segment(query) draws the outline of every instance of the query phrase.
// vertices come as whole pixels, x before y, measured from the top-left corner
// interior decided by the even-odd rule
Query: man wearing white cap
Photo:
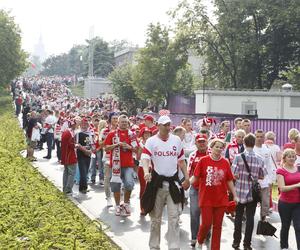
[[[150,212],[151,224],[149,245],[150,249],[160,249],[160,239],[161,219],[164,206],[167,205],[168,217],[168,231],[167,235],[168,247],[170,249],[180,249],[180,240],[179,219],[184,199],[184,194],[183,189],[189,188],[189,178],[186,167],[182,142],[179,137],[170,133],[171,119],[167,116],[161,116],[158,120],[158,133],[147,140],[141,157],[145,176],[144,174],[145,179],[148,183],[144,196],[148,195],[151,204],[146,212]],[[181,185],[178,176],[178,166],[180,167],[184,175],[185,179]],[[151,160],[153,164],[153,168],[151,174],[149,171]]]

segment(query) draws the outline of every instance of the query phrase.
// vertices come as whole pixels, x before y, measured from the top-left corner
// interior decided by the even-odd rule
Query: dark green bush
[[[51,183],[32,167],[28,161],[20,156],[20,151],[25,148],[24,137],[23,133],[14,117],[11,102],[11,97],[0,95],[0,249],[118,249],[100,229],[90,220],[69,200]]]

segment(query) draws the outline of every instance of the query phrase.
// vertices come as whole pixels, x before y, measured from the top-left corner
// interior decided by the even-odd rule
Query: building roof
[[[204,94],[216,95],[229,96],[270,96],[268,97],[277,96],[291,96],[295,97],[299,96],[300,98],[300,92],[292,91],[271,91],[265,90],[267,91],[261,90],[241,90],[237,91],[231,90],[215,90],[205,89],[204,92]],[[203,89],[198,89],[200,90],[195,90],[194,94],[203,94]]]

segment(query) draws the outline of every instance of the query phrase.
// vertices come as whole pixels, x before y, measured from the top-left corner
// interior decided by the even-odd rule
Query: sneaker
[[[47,156],[42,157],[45,159],[51,159],[51,157]]]
[[[85,189],[84,190],[80,190],[79,192],[85,194],[86,194],[91,190]]]
[[[104,180],[100,180],[99,183],[100,186],[103,187],[104,187]]]
[[[204,249],[203,248],[203,244],[199,244],[199,243],[197,240],[195,247],[195,249],[200,250]]]
[[[194,248],[196,246],[197,240],[191,240],[190,246]]]
[[[107,202],[107,206],[108,208],[113,206],[113,204],[111,198],[106,198]]]
[[[237,250],[239,249],[239,245],[241,244],[238,243],[234,243],[232,244],[232,248],[233,248]]]
[[[121,208],[118,204],[118,206],[116,206],[115,210],[115,214],[116,216],[120,216],[121,214]]]
[[[131,215],[130,206],[128,203],[124,203],[122,207],[123,213],[122,215],[125,216],[130,216]]]

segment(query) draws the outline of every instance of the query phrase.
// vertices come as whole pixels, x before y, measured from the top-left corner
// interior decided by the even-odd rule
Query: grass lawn
[[[84,84],[83,82],[79,82],[81,83],[77,83],[74,87],[74,85],[70,85],[70,90],[71,90],[73,95],[75,96],[84,97]]]
[[[7,249],[98,249],[102,250],[107,249],[111,250],[119,248],[101,231],[96,222],[92,221],[87,217],[49,181],[45,178],[25,159],[20,155],[20,151],[26,147],[23,133],[13,113],[10,96],[0,93],[0,198],[0,249]]]

